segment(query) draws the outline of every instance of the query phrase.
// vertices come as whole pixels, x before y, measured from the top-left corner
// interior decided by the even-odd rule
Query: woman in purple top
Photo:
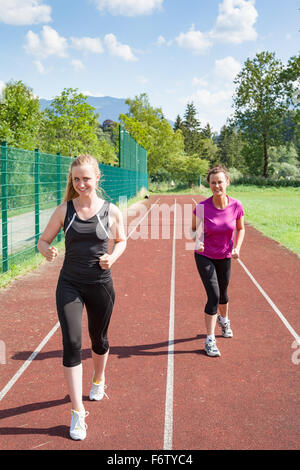
[[[207,302],[204,310],[207,333],[205,344],[205,351],[210,356],[221,356],[220,352],[217,347],[214,333],[217,321],[222,329],[222,335],[227,338],[233,336],[228,317],[228,297],[227,290],[230,278],[231,258],[238,259],[245,232],[244,223],[244,212],[241,202],[228,196],[226,190],[229,183],[229,178],[226,167],[216,166],[209,171],[207,178],[212,193],[211,197],[199,203],[193,212],[192,229],[195,236],[201,224],[204,237],[200,237],[195,252],[195,260],[202,281],[207,294]]]

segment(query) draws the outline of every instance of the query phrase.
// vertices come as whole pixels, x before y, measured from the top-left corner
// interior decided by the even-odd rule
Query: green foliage
[[[151,176],[162,168],[166,168],[170,169],[172,166],[172,160],[178,156],[184,154],[184,143],[181,131],[174,132],[171,126],[164,117],[161,108],[156,109],[151,106],[146,93],[139,96],[136,96],[134,100],[129,99],[125,102],[129,105],[129,111],[126,115],[121,113],[120,119],[124,127],[132,136],[135,140],[147,150],[148,154],[148,171]]]
[[[82,153],[90,153],[100,160],[106,163],[114,163],[115,157],[113,149],[105,139],[99,141],[99,126],[98,119],[99,115],[95,113],[95,109],[86,102],[88,96],[78,93],[78,89],[68,88],[63,90],[61,94],[54,99],[49,108],[45,110],[45,117],[41,131],[40,138],[42,151],[52,153],[60,152],[64,155],[75,156]]]
[[[244,143],[241,131],[234,126],[230,125],[224,125],[221,129],[219,136],[217,137],[218,153],[218,158],[220,163],[224,165],[228,168],[233,167],[241,171],[245,171],[245,160],[242,151]]]
[[[13,146],[18,148],[33,149],[37,146],[37,138],[41,117],[39,100],[33,94],[32,89],[28,87],[21,81],[9,81],[4,88],[0,102],[0,141],[6,141],[8,146]]]
[[[277,145],[282,141],[282,129],[281,125],[284,115],[286,115],[291,99],[291,75],[294,81],[294,75],[285,71],[281,61],[276,58],[274,53],[266,52],[257,53],[253,60],[248,59],[245,63],[243,68],[235,80],[237,87],[234,99],[236,125],[241,129],[247,141],[247,146],[248,152],[244,153],[245,159],[250,172],[259,173],[266,177],[268,176],[269,168],[269,147]]]
[[[208,162],[197,153],[187,155],[185,151],[185,142],[183,131],[178,128],[175,132],[164,117],[161,109],[151,107],[147,94],[143,94],[132,100],[126,100],[129,107],[129,111],[127,115],[121,115],[120,118],[125,128],[148,152],[148,171],[153,181],[169,181],[172,179],[187,183],[193,183],[197,182],[199,173],[207,172]],[[201,146],[202,152],[205,156],[212,155],[214,146],[213,142],[209,139],[202,138]],[[180,117],[176,122],[180,125]]]

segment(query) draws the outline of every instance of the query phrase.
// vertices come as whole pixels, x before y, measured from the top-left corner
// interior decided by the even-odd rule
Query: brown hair
[[[209,182],[210,181],[210,177],[212,174],[216,174],[221,172],[224,173],[225,176],[228,181],[229,179],[229,175],[228,171],[226,167],[221,165],[218,165],[209,170],[207,177],[207,181]]]
[[[72,177],[72,169],[75,167],[87,164],[91,165],[94,169],[96,175],[101,175],[98,163],[96,159],[92,156],[88,154],[82,154],[75,158],[70,166],[68,176],[68,178],[67,185],[63,201],[66,201],[77,198],[79,196],[77,192],[75,190],[73,186]],[[96,189],[99,194],[100,196],[101,194],[101,190],[98,186]]]

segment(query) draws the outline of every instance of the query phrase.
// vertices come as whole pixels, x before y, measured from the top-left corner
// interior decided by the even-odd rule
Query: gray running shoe
[[[220,327],[221,327],[222,331],[222,336],[226,338],[230,338],[233,337],[233,333],[230,327],[230,320],[227,320],[227,321],[224,325],[221,320],[221,316],[219,314],[217,317],[217,322]]]
[[[221,356],[221,354],[216,344],[216,340],[206,340],[205,343],[205,348],[204,348],[207,355],[212,357]]]

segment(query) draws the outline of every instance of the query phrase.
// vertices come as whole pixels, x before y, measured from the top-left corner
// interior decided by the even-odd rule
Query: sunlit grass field
[[[245,220],[264,234],[269,237],[277,241],[300,256],[300,188],[293,188],[257,187],[237,185],[233,185],[228,187],[227,191],[229,195],[240,200],[242,202],[245,212]]]

